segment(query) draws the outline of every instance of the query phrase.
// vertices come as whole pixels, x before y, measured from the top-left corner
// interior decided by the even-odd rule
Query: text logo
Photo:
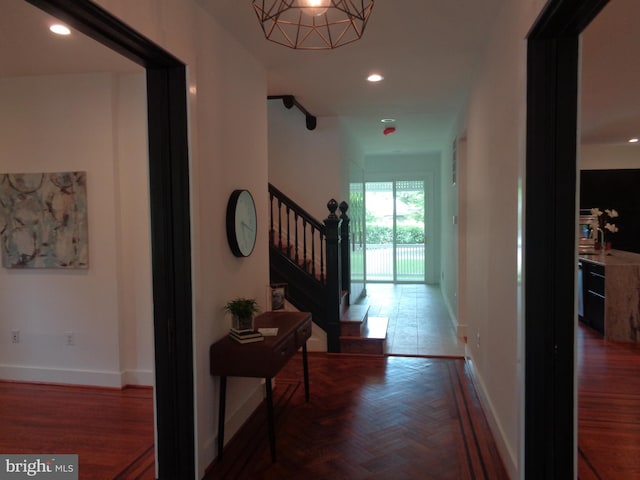
[[[78,480],[78,455],[72,455],[40,454],[38,455],[0,455],[0,480],[27,480],[31,479],[62,480]]]

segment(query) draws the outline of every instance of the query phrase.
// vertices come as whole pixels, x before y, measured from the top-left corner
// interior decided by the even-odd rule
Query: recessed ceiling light
[[[396,120],[392,118],[384,118],[380,120],[382,121],[380,122],[385,123],[394,123]]]
[[[58,35],[70,35],[71,32],[69,28],[64,25],[60,24],[55,24],[50,26],[50,31]]]
[[[628,143],[638,143],[640,139],[638,138],[632,138],[628,140]]]
[[[367,79],[370,82],[379,82],[383,80],[384,78],[382,75],[378,74],[372,74],[368,76]]]

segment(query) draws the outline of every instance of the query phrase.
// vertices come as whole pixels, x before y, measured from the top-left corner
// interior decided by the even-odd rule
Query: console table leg
[[[309,378],[308,371],[307,348],[306,341],[302,346],[303,369],[304,377],[305,399],[308,403],[309,399]]]
[[[225,417],[226,395],[227,377],[223,375],[220,379],[220,387],[219,408],[218,431],[218,459],[220,460],[222,457],[224,442],[224,427]]]
[[[269,439],[272,461],[274,464],[276,461],[276,443],[275,434],[274,413],[273,404],[272,387],[271,378],[267,377],[265,382],[266,386],[267,413],[268,421],[268,431]]]

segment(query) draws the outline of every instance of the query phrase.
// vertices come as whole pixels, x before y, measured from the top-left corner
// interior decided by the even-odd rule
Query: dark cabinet
[[[613,248],[633,252],[640,253],[640,214],[640,195],[638,195],[638,185],[640,181],[640,169],[605,169],[603,170],[581,170],[580,175],[580,209],[588,209],[596,207],[602,209],[616,209],[621,216],[615,222],[620,231],[612,235]]]
[[[582,289],[582,294],[583,304],[581,320],[594,329],[604,335],[605,303],[605,270],[604,266],[589,262],[581,261]]]

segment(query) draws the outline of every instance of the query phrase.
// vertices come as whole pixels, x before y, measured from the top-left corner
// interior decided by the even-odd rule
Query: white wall
[[[191,194],[192,257],[194,304],[194,363],[195,385],[197,478],[203,478],[205,468],[215,459],[217,426],[218,380],[209,375],[209,346],[228,332],[231,320],[224,315],[222,306],[231,298],[242,295],[263,299],[268,285],[268,213],[267,110],[266,71],[194,0],[151,0],[133,2],[129,0],[98,0],[101,6],[185,63],[188,71],[189,97],[189,139]],[[227,244],[225,225],[226,206],[230,193],[237,188],[250,189],[256,203],[260,228],[254,253],[248,258],[234,258]],[[231,378],[228,385],[226,439],[230,438],[263,398],[263,388],[259,380]]]
[[[307,130],[304,115],[295,108],[287,110],[280,100],[270,100],[268,104],[269,162],[269,182],[288,196],[321,222],[328,216],[327,202],[332,198],[338,201],[348,200],[343,189],[346,182],[345,169],[341,147],[341,131],[337,117],[318,117],[316,130]]]
[[[587,170],[592,169],[636,169],[640,168],[640,145],[635,144],[615,145],[583,144],[579,150],[579,168]]]
[[[143,73],[130,75],[118,75],[118,94],[114,100],[115,119],[114,134],[115,175],[117,179],[115,201],[119,220],[117,234],[118,259],[119,335],[122,370],[125,384],[139,384],[152,385],[154,381],[153,375],[154,369],[152,282],[149,193],[148,182],[148,167],[146,81]]]
[[[24,173],[86,170],[89,237],[89,268],[85,270],[39,270],[0,269],[0,302],[4,307],[0,319],[0,378],[19,380],[118,386],[129,383],[152,385],[153,380],[152,333],[149,259],[150,255],[147,180],[145,79],[143,73],[118,77],[107,74],[12,78],[0,79],[0,131],[0,167],[3,173]],[[9,331],[20,330],[20,344],[10,343]],[[75,346],[66,346],[66,332],[74,332]]]
[[[339,202],[348,200],[348,162],[344,162],[342,129],[336,117],[318,117],[315,130],[307,130],[304,115],[296,108],[286,109],[281,100],[269,100],[268,105],[268,162],[269,182],[303,208],[322,223],[328,216],[327,202],[333,198]],[[308,346],[309,351],[327,351],[327,334],[314,324]]]
[[[491,33],[491,41],[482,61],[466,110],[455,136],[461,136],[466,132],[465,178],[459,183],[460,201],[459,209],[465,211],[464,225],[465,241],[459,245],[466,250],[460,254],[460,303],[467,309],[468,337],[467,353],[475,369],[477,384],[497,442],[511,478],[521,478],[523,474],[524,396],[523,334],[522,287],[518,261],[521,212],[519,208],[524,171],[526,123],[526,35],[544,5],[544,0],[533,0],[526,2],[507,2]]]
[[[441,233],[441,263],[440,286],[441,292],[457,335],[460,339],[466,335],[466,329],[460,318],[458,305],[458,249],[460,234],[459,227],[461,214],[458,207],[459,197],[458,183],[460,183],[461,168],[460,147],[460,142],[456,137],[456,183],[453,182],[453,141],[449,143],[442,153],[441,196],[441,219],[439,228]]]

